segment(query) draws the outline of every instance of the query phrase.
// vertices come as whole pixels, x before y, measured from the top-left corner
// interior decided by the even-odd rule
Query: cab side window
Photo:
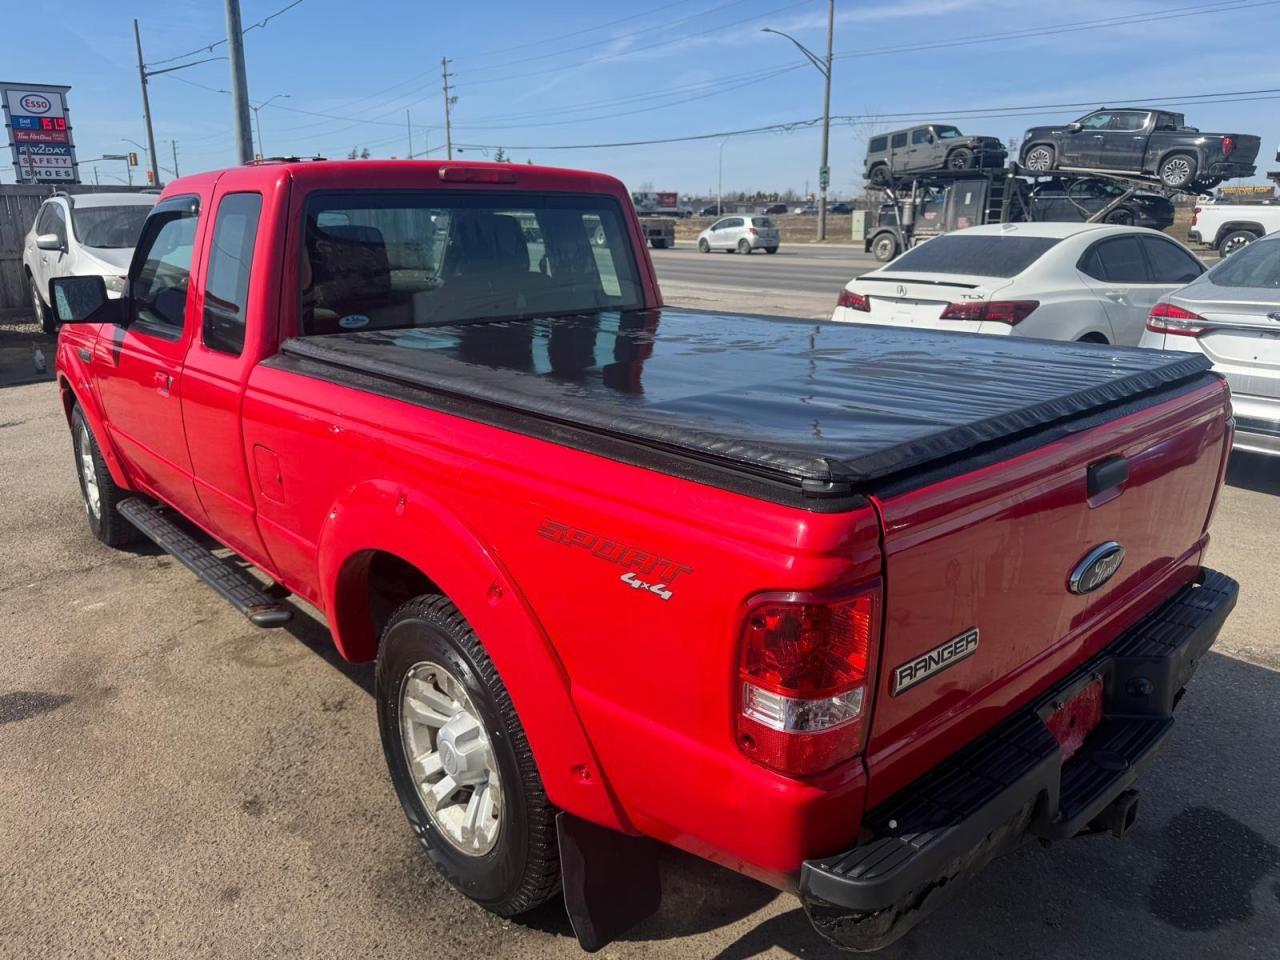
[[[907,145],[907,132],[903,132],[892,135],[891,146],[896,149],[906,147]]]
[[[139,332],[175,339],[183,329],[192,255],[198,219],[198,197],[177,197],[158,204],[145,223],[131,270],[129,288],[131,319],[140,325]]]
[[[911,137],[911,141],[913,145],[927,144],[932,142],[932,137],[928,128],[921,128],[913,131]]]
[[[1082,128],[1089,130],[1099,130],[1108,127],[1112,118],[1112,114],[1108,113],[1095,113],[1085,118],[1081,123]]]
[[[219,203],[214,225],[205,290],[202,324],[202,338],[205,345],[215,350],[237,356],[243,351],[247,301],[251,267],[263,198],[258,193],[236,193],[224,196]]]

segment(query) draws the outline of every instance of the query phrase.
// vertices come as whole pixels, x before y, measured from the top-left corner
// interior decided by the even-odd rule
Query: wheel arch
[[[88,423],[113,481],[121,488],[127,490],[134,490],[96,402],[96,398],[87,380],[77,383],[65,372],[69,367],[59,361],[59,372],[57,378],[60,399],[67,425],[71,427],[73,410],[79,408]],[[60,340],[58,347],[59,353],[73,349],[64,340]]]
[[[1154,172],[1158,177],[1160,169],[1171,156],[1184,155],[1191,157],[1196,165],[1195,175],[1199,175],[1205,165],[1203,152],[1200,148],[1193,145],[1178,145],[1167,148],[1158,155],[1154,168]]]
[[[1261,223],[1254,221],[1227,221],[1218,228],[1212,245],[1216,246],[1222,242],[1228,234],[1238,231],[1246,231],[1255,233],[1259,239],[1266,235],[1266,231]]]
[[[428,591],[448,596],[471,625],[510,693],[551,801],[576,815],[615,829],[632,830],[613,794],[571,697],[568,673],[530,606],[492,549],[445,506],[428,495],[396,483],[376,481],[358,485],[330,509],[317,549],[322,602],[340,653],[350,661],[367,661],[376,656],[380,628],[400,602]]]
[[[1039,139],[1024,144],[1021,148],[1019,156],[1020,162],[1025,163],[1026,156],[1035,148],[1041,146],[1047,147],[1053,151],[1055,164],[1057,160],[1058,146],[1055,141],[1048,139]]]

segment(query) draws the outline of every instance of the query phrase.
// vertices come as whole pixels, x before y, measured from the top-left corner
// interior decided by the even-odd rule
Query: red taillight
[[[1235,145],[1232,136],[1224,136],[1222,142],[1222,150],[1224,156],[1229,156],[1233,150]]]
[[[880,585],[879,581],[855,594],[829,599],[816,599],[802,595],[764,595],[755,599],[748,608],[742,634],[739,679],[739,704],[736,733],[740,749],[753,760],[790,775],[808,775],[826,770],[859,754],[864,746],[878,650]]]
[[[758,232],[756,228],[750,227],[747,231],[753,236],[757,236]]]
[[[1190,226],[1195,227],[1198,221],[1198,216],[1202,209],[1202,208],[1198,206],[1193,209],[1193,215],[1190,222]]]
[[[870,312],[870,307],[869,298],[860,294],[845,289],[841,289],[836,306],[864,312]]]
[[[1023,320],[1039,306],[1038,301],[1019,300],[1017,301],[965,301],[948,304],[939,319],[948,319],[974,321],[992,321],[1015,325]]]
[[[1197,336],[1209,329],[1209,323],[1200,315],[1173,304],[1161,301],[1153,307],[1147,320],[1146,329],[1152,332],[1183,336]]]

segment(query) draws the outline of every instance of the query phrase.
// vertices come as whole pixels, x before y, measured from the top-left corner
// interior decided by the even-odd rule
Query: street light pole
[[[257,153],[262,157],[266,156],[260,124],[260,111],[276,99],[281,98],[289,98],[290,94],[284,94],[278,93],[259,104],[250,106],[253,112],[255,125],[257,136]]]
[[[136,17],[133,22],[144,112],[144,117],[152,179],[152,185],[158,187],[162,185],[159,176],[159,171],[149,100],[147,76],[142,53],[139,24]]]
[[[817,238],[820,242],[826,239],[827,213],[827,199],[830,176],[829,157],[830,102],[834,28],[834,0],[828,0],[828,19],[827,48],[825,58],[820,57],[787,33],[767,27],[762,28],[762,32],[777,34],[791,41],[824,77],[824,100],[821,154],[819,174],[819,192]]]
[[[717,194],[717,217],[723,216],[723,158],[724,146],[728,143],[728,138],[721,141],[719,149],[718,183]]]

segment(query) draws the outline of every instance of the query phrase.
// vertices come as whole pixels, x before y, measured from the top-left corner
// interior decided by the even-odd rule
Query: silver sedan
[[[1240,249],[1197,279],[1164,298],[1152,308],[1141,342],[1141,346],[1204,353],[1230,384],[1237,430],[1235,448],[1280,456],[1280,231]]]

